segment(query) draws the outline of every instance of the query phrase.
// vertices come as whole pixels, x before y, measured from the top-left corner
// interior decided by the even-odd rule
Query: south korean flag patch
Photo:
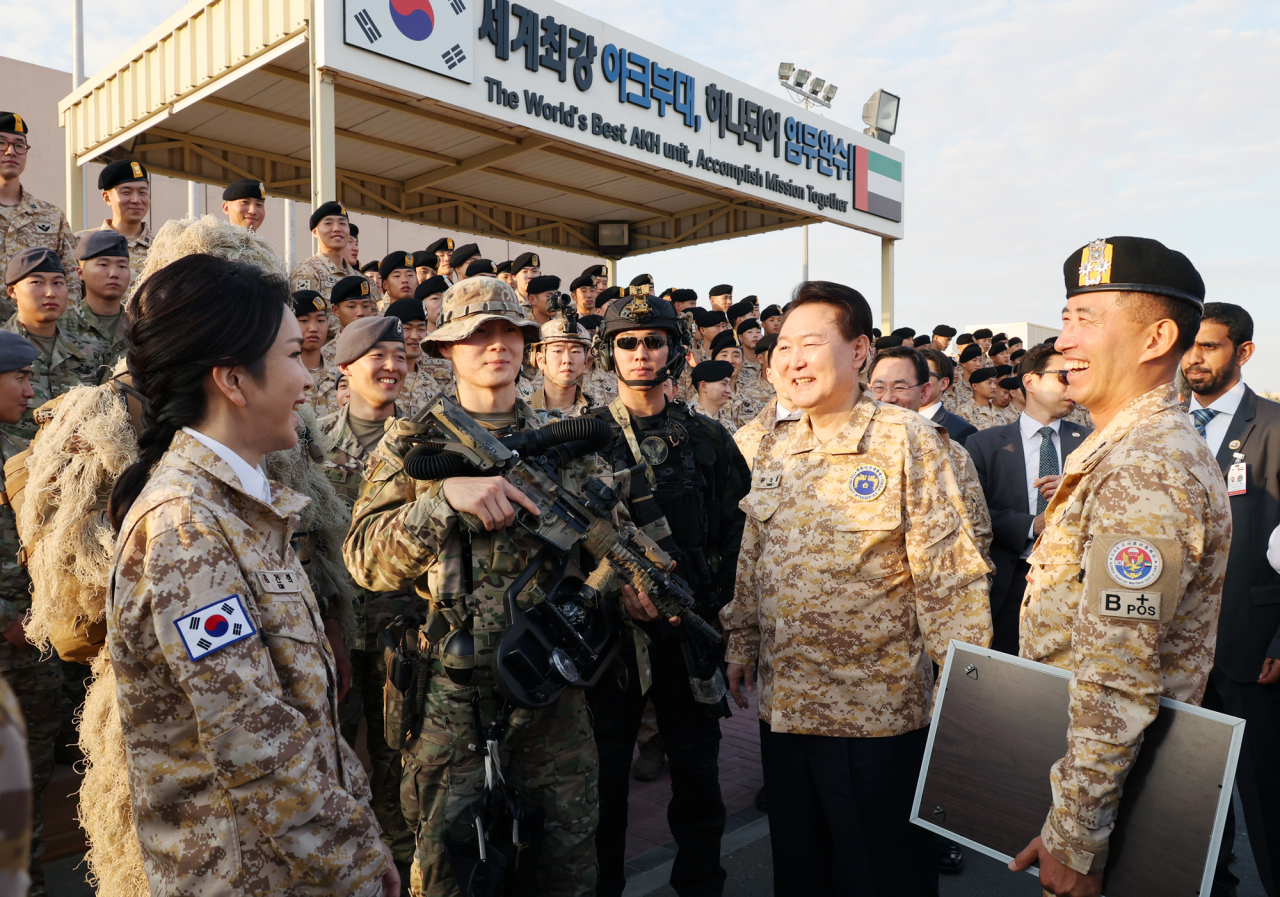
[[[257,630],[245,610],[240,595],[231,595],[178,619],[175,624],[192,661],[196,661],[231,644],[256,634]]]

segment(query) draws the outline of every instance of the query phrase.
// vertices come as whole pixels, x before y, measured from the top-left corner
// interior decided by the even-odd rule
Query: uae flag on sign
[[[902,176],[902,163],[863,147],[855,147],[854,194],[854,208],[892,221],[901,221],[903,193]]]
[[[245,610],[239,595],[231,595],[178,619],[175,624],[191,659],[196,661],[226,646],[255,634],[257,630]]]

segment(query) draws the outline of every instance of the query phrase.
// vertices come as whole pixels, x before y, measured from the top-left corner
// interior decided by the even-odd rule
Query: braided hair
[[[152,470],[181,428],[199,423],[207,412],[206,380],[215,367],[241,366],[255,379],[263,374],[266,354],[276,340],[290,296],[287,281],[253,266],[204,254],[194,254],[179,259],[147,277],[126,309],[124,324],[128,370],[144,402],[138,459],[121,473],[113,489],[109,505],[110,524],[118,531],[129,509],[147,483]]]

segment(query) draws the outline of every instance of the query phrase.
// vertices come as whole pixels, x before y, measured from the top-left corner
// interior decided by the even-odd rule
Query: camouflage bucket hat
[[[541,327],[541,339],[534,346],[540,346],[555,342],[575,342],[589,348],[593,341],[591,334],[577,322],[571,322],[563,317],[557,317]]]
[[[515,289],[494,277],[473,277],[464,280],[450,287],[443,296],[439,320],[441,325],[422,340],[422,348],[433,357],[440,357],[437,343],[461,341],[468,338],[482,325],[493,320],[506,320],[522,328],[526,345],[535,342],[540,338],[540,326],[523,315]]]

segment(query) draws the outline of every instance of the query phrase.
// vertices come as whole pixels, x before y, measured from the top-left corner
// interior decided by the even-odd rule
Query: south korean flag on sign
[[[255,634],[257,630],[245,610],[239,595],[232,595],[178,619],[175,624],[191,659],[195,662],[226,646]]]
[[[469,84],[473,82],[473,60],[479,12],[485,5],[478,0],[344,0],[344,43],[374,53]]]

